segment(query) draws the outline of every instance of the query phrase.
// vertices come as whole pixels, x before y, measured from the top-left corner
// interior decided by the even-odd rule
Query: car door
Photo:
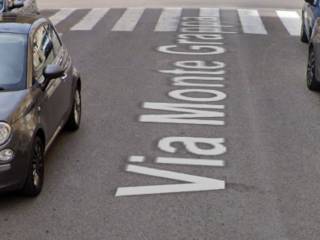
[[[61,126],[62,122],[61,123],[63,112],[61,109],[61,96],[63,96],[61,85],[62,79],[59,78],[51,80],[42,90],[43,92],[40,106],[40,114],[41,120],[47,133],[49,140]],[[45,68],[50,64],[54,64],[58,61],[53,48],[53,44],[50,38],[48,30],[48,25],[41,25],[35,32],[33,39],[33,69],[34,83],[41,87],[45,82],[45,78],[43,73]]]
[[[73,96],[72,91],[73,87],[73,69],[71,59],[67,50],[63,45],[59,36],[53,26],[50,23],[47,30],[49,34],[51,40],[53,44],[54,53],[56,57],[55,63],[60,65],[65,71],[64,75],[61,79],[61,83],[59,87],[60,89],[59,93],[60,99],[60,114],[65,120],[68,116],[73,102]]]
[[[305,25],[306,23],[305,29],[308,36],[311,36],[314,24],[317,16],[317,12],[319,7],[319,0],[314,0],[313,4],[311,4],[307,3],[307,5],[304,17]]]

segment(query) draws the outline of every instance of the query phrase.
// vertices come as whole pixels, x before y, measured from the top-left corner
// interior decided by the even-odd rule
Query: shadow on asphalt
[[[27,197],[22,195],[21,193],[13,191],[14,192],[8,192],[0,193],[0,214],[2,209],[6,209],[13,208],[20,206],[22,204],[26,204],[31,203],[38,199],[39,198],[41,198],[41,193],[39,197],[35,198]],[[62,131],[57,138],[53,143],[46,155],[45,160],[46,164],[46,168],[59,168],[59,164],[61,164],[58,159],[54,159],[54,151],[58,151],[59,145],[60,145],[64,143],[63,141],[74,134],[72,132],[64,131]],[[46,171],[46,174],[49,179],[50,177],[50,172]]]
[[[19,205],[34,201],[36,199],[25,197],[20,194],[12,192],[8,193],[0,193],[0,212],[4,209],[15,208]]]

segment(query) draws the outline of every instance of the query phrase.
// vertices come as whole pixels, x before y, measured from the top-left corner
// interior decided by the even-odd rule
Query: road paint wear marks
[[[113,28],[112,31],[133,31],[135,28],[144,12],[145,9],[143,8],[128,8],[125,12],[117,22]]]
[[[242,28],[244,33],[253,34],[259,34],[266,35],[267,33],[267,31],[257,10],[250,9],[238,9],[238,12]]]
[[[176,32],[178,28],[182,12],[182,8],[167,8],[163,9],[159,19],[155,28],[155,31],[158,32]]]
[[[300,15],[295,11],[291,11],[277,10],[276,12],[278,16],[281,20],[283,24],[287,30],[290,35],[295,36],[300,36],[301,27],[302,21]]]
[[[85,17],[81,19],[81,21],[71,28],[71,31],[87,31],[92,30],[101,19],[106,15],[109,10],[108,8],[102,9],[104,8],[98,8],[96,9],[92,9]]]
[[[50,19],[53,24],[53,25],[57,25],[64,20],[70,16],[76,9],[73,9],[70,8],[66,9],[62,9],[52,16],[51,15]]]

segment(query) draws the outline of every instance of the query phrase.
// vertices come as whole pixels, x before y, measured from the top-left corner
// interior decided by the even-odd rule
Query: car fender
[[[316,66],[319,66],[320,54],[320,17],[316,17],[318,18],[315,18],[310,39],[310,43],[309,48],[313,48],[315,53]],[[320,67],[316,67],[316,70],[315,75],[316,79],[320,79]],[[320,9],[317,9],[318,13],[316,14],[319,14],[320,13]]]

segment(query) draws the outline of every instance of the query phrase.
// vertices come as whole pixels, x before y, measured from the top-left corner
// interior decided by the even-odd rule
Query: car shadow
[[[14,192],[6,192],[0,193],[0,214],[2,209],[4,210],[13,209],[21,205],[23,205],[34,202],[36,200],[41,198],[41,195],[45,194],[42,192],[38,197],[34,198],[23,196],[21,193],[13,191]],[[62,131],[52,145],[48,151],[46,155],[46,164],[47,168],[58,168],[59,164],[61,164],[59,159],[54,159],[55,151],[58,151],[59,145],[64,144],[67,138],[72,136],[72,133],[67,131]],[[44,192],[45,190],[45,185],[43,190]],[[47,173],[45,174],[49,174],[51,173]],[[50,178],[50,176],[47,177]]]
[[[0,193],[0,212],[4,209],[15,208],[22,203],[25,204],[29,202],[34,201],[34,199],[22,196],[23,195],[13,192],[9,192],[7,193]]]

